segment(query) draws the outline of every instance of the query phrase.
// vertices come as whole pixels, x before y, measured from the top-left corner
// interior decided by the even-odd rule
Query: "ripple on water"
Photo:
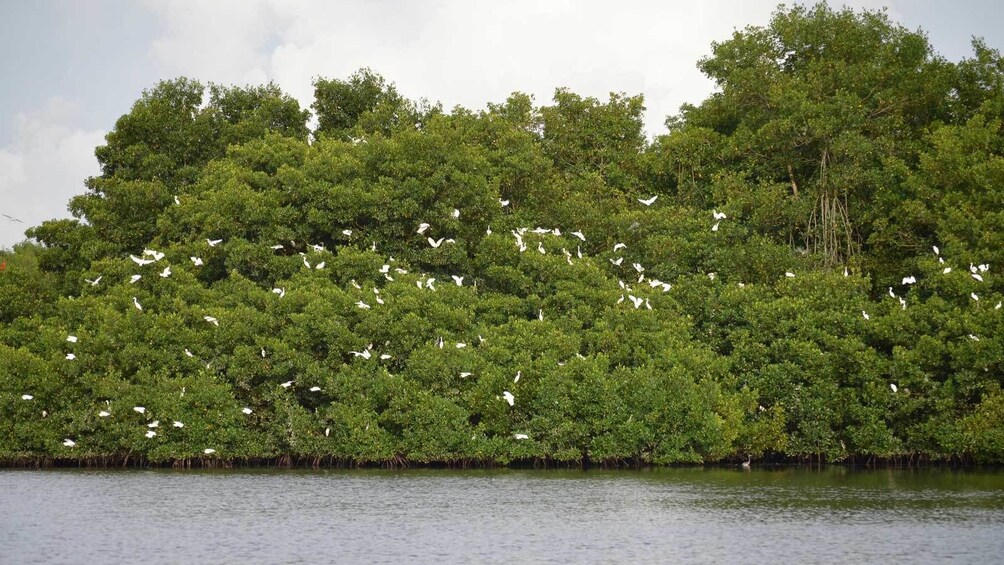
[[[974,562],[995,562],[1004,551],[1000,530],[1004,523],[1004,475],[998,473],[795,471],[752,471],[675,469],[645,472],[489,471],[219,471],[0,471],[0,562],[22,563],[139,562],[145,563],[216,562],[276,563],[437,561],[442,563],[683,561],[716,562],[741,558],[754,562],[805,559],[819,561],[949,559]]]

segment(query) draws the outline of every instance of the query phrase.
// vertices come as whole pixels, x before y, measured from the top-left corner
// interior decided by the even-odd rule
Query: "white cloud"
[[[73,104],[59,98],[52,98],[41,107],[29,113],[20,113],[15,118],[13,142],[0,149],[0,212],[24,221],[18,224],[0,216],[0,246],[8,247],[24,239],[23,230],[55,217],[70,217],[65,207],[71,197],[84,192],[83,181],[89,176],[98,174],[99,170],[93,149],[104,142],[104,132],[99,130],[88,131],[73,127],[75,112]]]

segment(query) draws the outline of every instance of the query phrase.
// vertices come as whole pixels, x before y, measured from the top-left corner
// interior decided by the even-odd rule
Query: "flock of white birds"
[[[516,246],[521,253],[529,250],[524,237],[529,233],[541,236],[562,236],[560,228],[530,228],[523,227],[511,231]],[[618,280],[619,287],[623,292],[616,301],[618,305],[628,300],[634,309],[654,309],[648,297],[635,296],[632,284]],[[646,284],[665,293],[672,289],[672,284],[646,277],[644,266],[634,261],[630,266],[637,275],[637,285]],[[141,256],[130,255],[130,259],[141,267],[157,263],[165,257],[164,253],[146,248]],[[415,283],[420,290],[436,291],[436,278],[423,274]],[[971,278],[983,283],[983,275],[989,271],[989,264],[969,266]],[[430,248],[437,249],[444,245],[457,243],[451,238],[426,236]],[[729,217],[724,213],[713,209],[711,232],[718,232],[721,222]],[[374,357],[373,344],[369,344],[364,350],[348,352],[354,357],[368,360]],[[391,264],[395,260],[391,256],[378,272],[389,281],[394,281]],[[154,420],[146,425],[144,435],[148,438],[155,438],[161,421]],[[306,254],[301,252],[303,266],[308,269],[319,270],[326,268],[324,260],[311,266]],[[498,398],[513,407],[517,398],[510,390],[503,390]],[[422,221],[415,232],[424,236],[434,226]],[[379,288],[373,287],[374,302],[379,305],[385,304]],[[897,299],[904,310],[907,305],[905,298],[898,296],[890,286],[887,293]],[[639,203],[647,207],[653,205],[658,198],[658,194],[647,199],[638,199]],[[902,278],[902,286],[917,284],[917,278],[913,275]],[[548,254],[542,237],[537,242],[536,251],[541,254]],[[573,265],[573,254],[565,248],[560,249],[569,265]],[[583,243],[587,237],[580,229],[569,233]],[[465,276],[450,275],[455,286],[463,286]],[[219,328],[219,319],[205,314],[204,321]],[[354,303],[359,309],[368,310],[373,307],[362,299]],[[157,274],[164,279],[171,276],[171,266],[167,266]],[[151,419],[144,406],[135,406],[132,410]],[[111,417],[111,404],[107,401],[109,409],[98,412],[98,416],[104,418]],[[78,446],[75,440],[66,437],[62,445],[71,448]],[[609,259],[612,265],[622,267],[624,256]],[[286,293],[286,288],[273,288],[272,292],[282,299]],[[201,266],[205,263],[200,257],[192,256],[190,260],[194,266]],[[99,276],[94,279],[84,279],[90,286],[97,286],[103,278]],[[222,243],[223,239],[205,239],[210,248]],[[626,244],[619,242],[613,245],[613,253],[627,248]],[[325,246],[311,243],[311,251],[325,252]],[[295,379],[279,384],[284,389],[295,387]],[[938,247],[934,245],[933,250],[940,263],[945,263]],[[133,274],[128,283],[133,284],[142,279],[142,274]],[[530,439],[526,433],[516,433],[512,436],[517,440]],[[132,299],[136,310],[144,309],[135,295]],[[381,353],[375,357],[380,360],[392,359],[391,354]],[[454,219],[460,219],[461,211],[455,208],[450,215]],[[577,246],[575,258],[584,259],[581,246]],[[444,340],[440,336],[434,344],[441,350],[444,346]],[[215,448],[204,448],[203,453],[208,456],[216,453]],[[393,268],[395,274],[408,274],[407,269]],[[184,422],[173,420],[172,427],[183,428]],[[66,341],[77,344],[77,336],[68,335]],[[252,415],[252,408],[245,407],[241,410],[244,415]],[[76,355],[70,351],[65,358],[70,361],[76,360]],[[283,250],[284,244],[271,245],[271,250]],[[945,266],[942,273],[948,276],[952,271],[952,267]],[[21,398],[26,401],[33,400],[33,395],[25,393]],[[457,342],[455,346],[458,350],[467,347],[466,343]],[[866,310],[861,311],[865,321],[872,319]],[[359,291],[363,288],[353,279],[351,285]],[[890,383],[891,392],[898,393],[898,385]],[[310,392],[322,392],[321,386],[312,386]],[[342,234],[351,238],[353,230],[345,229]],[[499,204],[503,207],[509,206],[509,201],[500,199]],[[518,370],[513,382],[519,382],[522,375]],[[460,372],[461,379],[470,376],[472,372]],[[544,316],[542,308],[536,317],[543,322]],[[974,291],[970,296],[975,302],[980,298]],[[795,274],[787,270],[786,278],[795,278]],[[979,341],[979,336],[969,334],[970,340]],[[186,348],[183,352],[189,357],[195,356]],[[716,273],[707,273],[713,281]],[[266,358],[266,351],[262,348],[261,356]],[[848,277],[850,272],[845,268],[843,274]],[[995,308],[1001,309],[1002,303],[998,302]],[[489,226],[486,234],[491,235],[492,231]],[[329,434],[330,428],[325,430],[325,436]]]

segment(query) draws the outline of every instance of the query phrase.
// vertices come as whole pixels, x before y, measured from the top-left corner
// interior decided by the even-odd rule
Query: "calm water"
[[[84,471],[0,470],[0,563],[341,563],[727,562],[919,562],[942,561],[988,563],[1004,561],[1004,473],[983,473],[878,471],[856,472],[836,469],[825,471],[664,470],[641,472],[491,471]]]

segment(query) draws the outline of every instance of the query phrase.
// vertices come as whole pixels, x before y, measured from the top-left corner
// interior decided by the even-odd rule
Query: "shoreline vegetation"
[[[897,26],[883,13],[817,6],[778,8],[767,27],[749,27],[714,45],[698,66],[719,88],[707,100],[666,119],[667,131],[648,140],[642,128],[643,97],[612,93],[606,102],[559,89],[547,106],[520,92],[478,111],[408,99],[368,68],[343,79],[316,79],[312,113],[274,85],[228,87],[175,78],[146,91],[95,151],[102,170],[69,205],[73,219],[49,220],[25,232],[32,239],[0,253],[0,466],[194,467],[269,466],[627,467],[767,463],[927,466],[1004,464],[1004,57],[977,39],[971,57],[953,63],[937,55],[924,34]]]

